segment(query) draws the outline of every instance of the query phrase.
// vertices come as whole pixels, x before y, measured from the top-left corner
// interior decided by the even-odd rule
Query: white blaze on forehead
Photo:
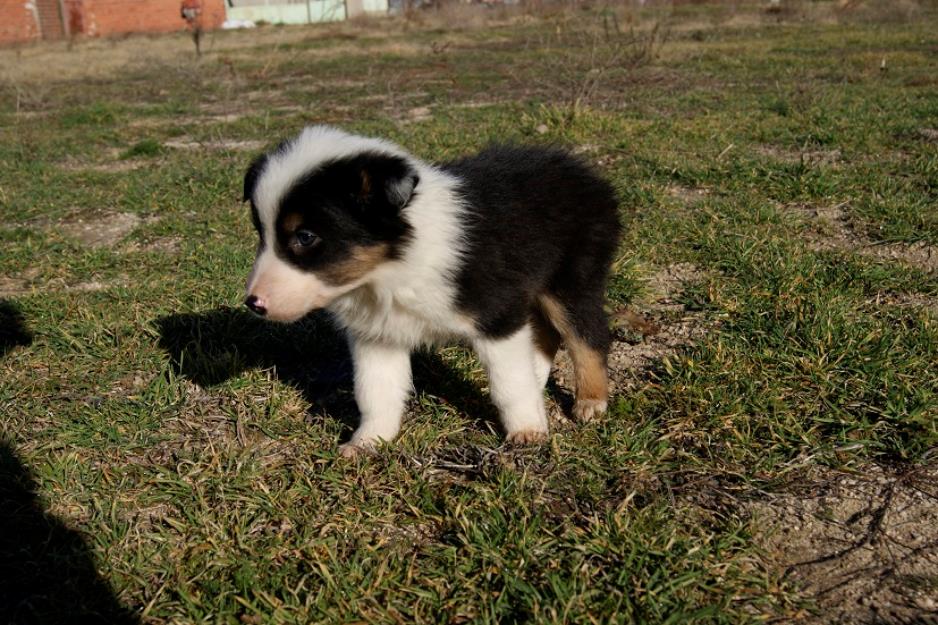
[[[253,197],[264,232],[265,242],[270,247],[274,242],[272,236],[280,202],[287,191],[301,179],[326,162],[355,156],[364,152],[374,152],[407,158],[407,153],[392,143],[374,138],[355,136],[330,126],[312,126],[306,128],[283,149],[270,154],[259,176]]]

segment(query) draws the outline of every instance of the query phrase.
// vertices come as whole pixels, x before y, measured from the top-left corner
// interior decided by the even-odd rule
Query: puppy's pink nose
[[[267,311],[265,300],[261,299],[254,295],[249,295],[245,301],[245,304],[251,311],[260,316],[265,316]]]

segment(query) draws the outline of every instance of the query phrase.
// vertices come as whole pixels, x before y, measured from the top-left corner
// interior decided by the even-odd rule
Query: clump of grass
[[[633,301],[642,291],[642,282],[638,277],[638,273],[633,261],[629,259],[616,264],[614,271],[610,278],[609,284],[607,290],[608,297],[613,304],[619,306],[626,305]]]
[[[129,159],[139,157],[154,157],[164,153],[165,150],[160,142],[154,139],[144,139],[136,143],[121,154],[120,159]]]
[[[779,97],[767,101],[765,109],[780,116],[786,117],[790,115],[792,111],[791,105],[786,99]]]
[[[117,117],[117,109],[111,104],[103,102],[99,102],[89,106],[71,109],[65,112],[61,117],[60,122],[64,128],[69,128],[85,126],[108,126],[114,123]]]

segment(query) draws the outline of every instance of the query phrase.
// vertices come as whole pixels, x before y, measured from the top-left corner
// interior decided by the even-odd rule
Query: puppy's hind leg
[[[389,442],[397,436],[408,396],[412,390],[412,375],[409,350],[389,345],[354,338],[349,340],[355,369],[355,396],[361,416],[360,424],[349,441],[339,450],[343,457],[353,457],[374,447],[382,441]]]
[[[602,305],[602,295],[570,298],[570,304],[566,306],[555,296],[544,294],[539,299],[544,314],[559,331],[573,362],[576,381],[576,399],[572,414],[578,421],[588,421],[603,414],[607,410],[608,398],[607,354],[610,337],[607,318]]]
[[[488,374],[491,396],[498,409],[509,443],[523,444],[540,442],[547,439],[548,425],[542,387],[535,372],[535,344],[531,325],[525,325],[512,335],[499,339],[479,339],[474,342],[474,346]]]
[[[561,342],[561,337],[559,333],[539,309],[534,309],[531,322],[535,346],[534,357],[535,372],[538,384],[542,389],[546,386],[552,369],[555,358]]]

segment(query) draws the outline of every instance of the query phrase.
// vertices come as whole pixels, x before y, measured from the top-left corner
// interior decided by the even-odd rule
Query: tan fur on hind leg
[[[569,349],[574,365],[576,380],[576,402],[573,409],[573,415],[577,420],[588,421],[603,414],[606,410],[608,397],[608,384],[605,358],[598,352],[582,344]]]
[[[542,295],[539,299],[543,313],[560,333],[573,362],[576,381],[576,399],[572,415],[579,421],[588,421],[603,414],[607,410],[608,400],[608,380],[605,354],[589,346],[576,332],[564,307],[554,298],[548,295]]]
[[[538,383],[542,389],[547,384],[554,361],[561,342],[561,335],[539,309],[533,311],[531,322],[535,347],[535,372],[538,378]]]

